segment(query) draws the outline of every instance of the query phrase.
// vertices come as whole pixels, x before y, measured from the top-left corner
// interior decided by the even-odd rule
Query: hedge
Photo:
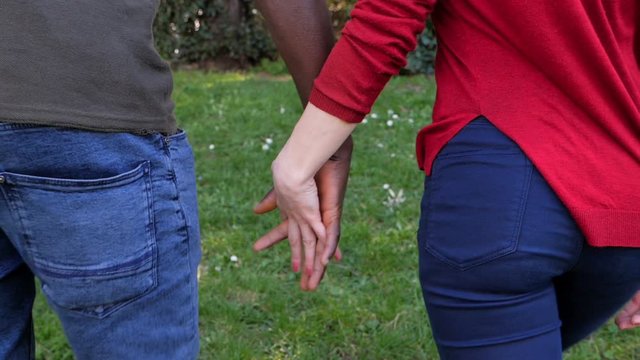
[[[276,49],[263,25],[263,19],[255,8],[251,0],[161,0],[160,6],[154,26],[156,46],[163,57],[176,66],[191,65],[220,68],[246,68],[259,63],[264,59],[277,59]],[[428,73],[432,72],[436,44],[432,29],[428,28],[419,38],[419,48],[410,55],[406,71],[413,73]],[[332,14],[334,30],[338,34],[348,19],[348,15],[356,0],[328,0],[328,5]]]

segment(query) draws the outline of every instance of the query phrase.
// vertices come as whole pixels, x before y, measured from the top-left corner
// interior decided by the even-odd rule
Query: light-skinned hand
[[[353,143],[350,136],[338,150],[320,169],[314,178],[318,189],[320,211],[323,224],[326,230],[326,238],[316,244],[313,270],[310,276],[306,271],[302,273],[300,286],[303,290],[312,291],[316,289],[324,276],[329,261],[332,257],[339,261],[342,256],[338,244],[340,237],[342,206],[347,186]],[[254,245],[254,250],[261,251],[270,247],[288,238],[289,224],[288,219],[284,219],[282,223],[261,237]],[[264,214],[277,208],[276,194],[272,189],[253,209],[258,214]],[[295,269],[298,260],[294,257],[300,251],[292,251],[292,265]],[[297,245],[291,243],[292,248]]]

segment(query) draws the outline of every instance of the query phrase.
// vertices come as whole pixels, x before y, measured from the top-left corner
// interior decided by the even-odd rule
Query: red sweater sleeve
[[[359,122],[370,111],[371,107],[390,78],[398,73],[406,64],[406,55],[416,47],[417,37],[424,29],[427,18],[435,6],[436,0],[359,0],[351,14],[351,19],[344,28],[342,36],[332,51],[314,85],[309,101],[319,108],[339,118],[349,122]]]

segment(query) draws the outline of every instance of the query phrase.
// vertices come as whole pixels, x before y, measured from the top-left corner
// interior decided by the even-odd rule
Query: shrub
[[[264,58],[273,58],[275,54],[275,48],[264,28],[257,11],[250,0],[162,0],[154,26],[156,46],[163,57],[174,64],[204,64],[215,62],[224,66],[235,66],[246,67],[257,63]]]
[[[252,0],[161,0],[160,6],[154,26],[156,46],[163,57],[174,65],[194,65],[226,69],[231,68],[245,68],[261,63],[265,59],[275,59],[277,56],[275,48],[263,24],[263,20],[253,5]],[[417,51],[411,54],[406,71],[412,73],[428,73],[432,72],[435,49],[435,39],[432,29],[427,29],[419,38],[419,45]],[[357,0],[328,0],[328,5],[331,12],[334,30],[338,36],[349,17],[350,11]]]

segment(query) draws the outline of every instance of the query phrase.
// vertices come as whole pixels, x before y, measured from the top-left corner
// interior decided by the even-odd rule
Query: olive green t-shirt
[[[171,99],[172,79],[170,68],[161,58],[154,47],[152,27],[159,0],[1,0],[0,5],[0,122],[31,123],[105,131],[152,132],[174,133],[176,127],[173,112],[174,105]]]

